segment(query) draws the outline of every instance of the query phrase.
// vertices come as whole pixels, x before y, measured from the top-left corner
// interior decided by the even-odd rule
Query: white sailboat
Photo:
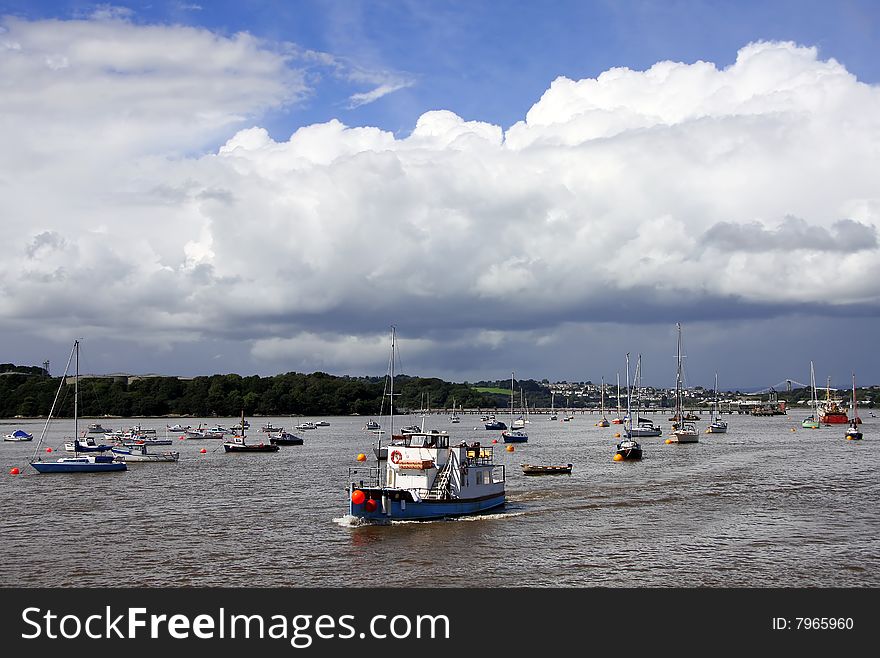
[[[641,367],[641,356],[639,353],[633,381],[634,394],[630,391],[629,384],[629,374],[627,371],[627,413],[624,417],[624,424],[625,434],[627,438],[639,437],[650,437],[659,436],[663,433],[660,426],[655,424],[651,419],[640,417]],[[634,406],[631,401],[632,396],[636,399]]]
[[[627,412],[624,423],[625,435],[623,439],[617,444],[614,461],[635,460],[642,458],[642,449],[639,443],[635,440],[632,425],[632,394],[630,389],[629,370],[629,353],[626,354],[627,382]],[[636,381],[640,376],[640,355],[636,370]]]
[[[511,429],[502,432],[502,437],[505,443],[518,442],[526,442],[528,439],[528,435],[520,429],[516,429],[517,425],[513,418],[514,414],[514,397],[515,373],[512,372],[511,385],[510,411],[511,419]]]
[[[846,440],[861,440],[863,437],[862,432],[859,430],[858,425],[861,421],[857,414],[857,401],[855,381],[855,376],[853,372],[852,377],[852,405],[851,403],[852,415],[850,425],[847,430],[845,436]]]
[[[708,433],[726,433],[728,428],[727,422],[721,419],[718,402],[718,382],[717,373],[715,373],[715,388],[712,412],[710,418],[710,423],[706,431]]]
[[[601,384],[601,413],[602,417],[596,424],[596,426],[601,427],[609,427],[610,423],[605,415],[604,398],[605,386],[604,381],[604,377],[602,377]]]
[[[555,411],[555,405],[554,407],[555,399],[555,391],[551,390],[551,411],[550,420],[553,421],[557,420],[557,415]]]
[[[810,362],[811,404],[812,414],[802,421],[802,427],[806,429],[819,429],[820,425],[818,418],[818,403],[817,392],[815,382],[815,376],[813,362]]]
[[[456,412],[456,406],[455,397],[453,397],[452,404],[452,414],[450,417],[450,423],[460,423],[460,419]]]
[[[77,449],[80,445],[78,428],[79,400],[79,341],[75,340],[71,353],[48,417],[31,462],[31,466],[40,473],[86,473],[123,471],[128,470],[126,464],[114,460],[114,456],[99,454],[95,452],[80,455]],[[74,449],[74,457],[60,458],[54,461],[44,462],[36,457],[39,451],[53,416],[60,392],[64,386],[71,362],[75,358],[74,397],[74,436],[72,444]]]
[[[694,423],[684,419],[686,418],[683,404],[683,397],[684,389],[682,369],[681,328],[681,323],[676,324],[678,334],[677,349],[677,366],[675,400],[675,420],[669,440],[670,443],[696,443],[700,438]]]

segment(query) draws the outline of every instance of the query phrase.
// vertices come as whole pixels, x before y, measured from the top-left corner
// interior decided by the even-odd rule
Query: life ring
[[[390,458],[391,462],[396,464],[400,462],[402,458],[402,453],[399,451],[395,450],[391,452]]]

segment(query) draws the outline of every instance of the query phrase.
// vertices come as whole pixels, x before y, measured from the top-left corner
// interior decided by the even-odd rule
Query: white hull
[[[670,435],[669,440],[673,443],[697,443],[699,440],[699,436],[697,433],[685,432],[674,432]]]

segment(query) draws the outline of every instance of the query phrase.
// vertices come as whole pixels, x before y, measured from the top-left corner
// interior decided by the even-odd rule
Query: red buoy
[[[14,475],[18,475],[20,472],[19,468],[15,467],[13,467],[9,472],[9,474]]]
[[[369,499],[365,501],[365,510],[368,512],[375,512],[377,508],[377,502],[373,499]]]
[[[200,451],[200,453],[204,454],[208,452],[207,451],[205,448],[202,448]]]
[[[351,500],[355,505],[359,505],[364,503],[366,497],[363,491],[359,490],[354,490],[351,496]]]
[[[53,452],[53,449],[50,447],[49,446],[46,450],[47,453],[49,453]]]
[[[492,442],[493,444],[497,444],[497,439],[493,439]]]

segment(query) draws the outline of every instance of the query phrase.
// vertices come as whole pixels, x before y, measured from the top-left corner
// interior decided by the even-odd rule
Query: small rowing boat
[[[524,475],[543,475],[566,474],[571,474],[572,468],[572,464],[564,465],[545,465],[523,464],[521,466]]]

